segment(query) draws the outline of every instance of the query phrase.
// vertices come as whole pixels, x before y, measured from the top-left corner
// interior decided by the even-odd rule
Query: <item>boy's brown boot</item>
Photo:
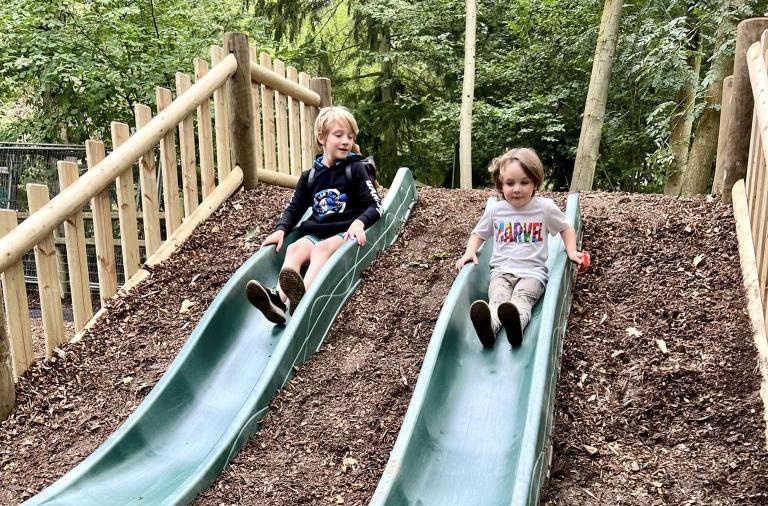
[[[491,313],[488,303],[482,300],[478,300],[473,302],[470,308],[470,317],[476,332],[480,340],[484,347],[491,347],[495,342],[495,335],[492,328]]]
[[[282,326],[285,322],[286,307],[276,290],[268,290],[256,280],[250,280],[246,285],[246,295],[249,302],[263,313],[268,321]]]
[[[303,278],[298,272],[290,268],[283,268],[279,274],[279,283],[281,288],[286,295],[289,301],[291,314],[295,313],[295,311],[300,301],[305,293],[305,287]]]
[[[507,339],[513,347],[521,346],[523,335],[518,308],[511,302],[503,302],[498,309],[498,317],[507,334]]]

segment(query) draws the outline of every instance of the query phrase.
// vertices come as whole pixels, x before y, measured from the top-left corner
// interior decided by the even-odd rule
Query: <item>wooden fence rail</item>
[[[92,245],[96,248],[101,306],[118,291],[115,246],[121,248],[125,284],[122,289],[129,290],[150,274],[140,266],[140,246],[146,249],[147,265],[155,265],[166,259],[190,233],[248,179],[290,187],[294,187],[303,168],[309,168],[316,151],[313,123],[321,106],[330,105],[330,82],[326,79],[314,79],[247,46],[243,52],[243,36],[236,35],[237,51],[211,47],[211,66],[199,58],[194,61],[195,82],[185,73],[176,74],[176,98],[169,89],[157,88],[155,116],[146,105],[135,104],[135,133],[124,123],[111,123],[113,151],[107,156],[102,142],[86,141],[88,171],[80,177],[75,163],[59,161],[60,193],[49,200],[47,186],[29,184],[30,213],[17,216],[15,211],[0,210],[0,268],[13,374],[20,377],[34,361],[31,326],[21,258],[34,250],[48,358],[65,339],[59,282],[64,278],[69,282],[77,341],[104,311],[104,307],[93,315],[85,246]],[[250,90],[249,113],[242,114],[233,95],[239,89]],[[251,82],[247,89],[233,81],[239,68],[246,70]],[[251,149],[256,160],[252,167],[241,167],[240,157]],[[66,245],[66,262],[57,258],[56,245]],[[110,203],[109,192],[116,187],[117,210]],[[87,237],[86,220],[93,220],[93,237]],[[138,184],[133,179],[133,166],[138,161]],[[160,182],[163,189],[162,209],[157,197]],[[160,149],[160,166],[155,166],[155,150]],[[118,219],[119,237],[115,237],[114,219]],[[237,131],[248,130],[247,140]],[[231,33],[224,38],[232,45]]]

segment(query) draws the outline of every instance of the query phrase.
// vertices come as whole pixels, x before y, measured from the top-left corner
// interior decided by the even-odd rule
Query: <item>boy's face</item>
[[[323,162],[326,166],[330,167],[339,160],[345,159],[355,143],[355,136],[346,123],[338,120],[331,123],[328,128],[328,133],[324,136],[318,136],[318,142],[323,148]]]
[[[511,163],[501,168],[499,175],[502,185],[502,192],[505,200],[514,207],[518,208],[523,207],[531,201],[535,188],[533,181],[526,173],[520,164],[516,159]]]

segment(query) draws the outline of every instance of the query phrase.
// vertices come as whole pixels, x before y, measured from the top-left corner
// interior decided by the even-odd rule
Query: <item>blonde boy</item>
[[[354,240],[362,247],[366,242],[365,229],[377,221],[382,215],[381,200],[363,165],[358,163],[362,158],[355,143],[358,132],[358,125],[353,115],[345,107],[326,107],[321,110],[315,123],[316,142],[323,152],[316,157],[312,168],[302,173],[290,202],[284,211],[273,233],[264,240],[262,247],[274,244],[276,253],[282,249],[285,234],[292,230],[309,207],[313,214],[299,226],[301,238],[288,246],[283,266],[279,275],[279,286],[269,289],[254,279],[246,284],[246,297],[270,322],[284,325],[289,302],[291,313],[295,312],[297,305],[331,255],[348,240]],[[304,278],[299,274],[304,264],[308,265]]]

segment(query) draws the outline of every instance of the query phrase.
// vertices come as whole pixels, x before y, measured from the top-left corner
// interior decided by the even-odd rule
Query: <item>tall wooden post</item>
[[[5,310],[0,303],[0,421],[6,420],[15,407],[15,387],[11,364],[10,345],[6,331]]]
[[[587,191],[592,189],[593,182],[599,150],[601,134],[606,106],[614,53],[617,45],[621,14],[623,7],[623,0],[606,0],[604,5],[590,81],[574,169],[570,187],[570,191]]]
[[[733,81],[733,76],[728,76],[723,81],[723,88],[720,113],[720,117],[715,172],[712,187],[712,195],[721,195],[723,190],[724,182],[724,159],[725,147],[730,127],[730,117]]]
[[[751,44],[760,40],[763,31],[768,28],[768,18],[752,18],[740,22],[737,27],[737,38],[736,43],[729,128],[722,155],[724,180],[722,197],[724,203],[728,204],[732,202],[731,189],[737,180],[745,178],[746,174],[754,103],[746,56],[747,51]]]
[[[230,97],[230,119],[232,146],[235,164],[240,166],[243,173],[243,184],[246,189],[254,188],[258,184],[256,159],[253,140],[254,136],[253,127],[253,109],[251,89],[250,50],[247,34],[238,32],[226,32],[224,42],[225,51],[235,55],[237,62],[237,69],[231,78],[229,89]]]
[[[475,70],[476,7],[475,0],[466,0],[465,46],[464,57],[464,70],[462,96],[460,116],[460,188],[467,189],[472,189],[472,165],[471,148],[472,114],[474,92]]]

